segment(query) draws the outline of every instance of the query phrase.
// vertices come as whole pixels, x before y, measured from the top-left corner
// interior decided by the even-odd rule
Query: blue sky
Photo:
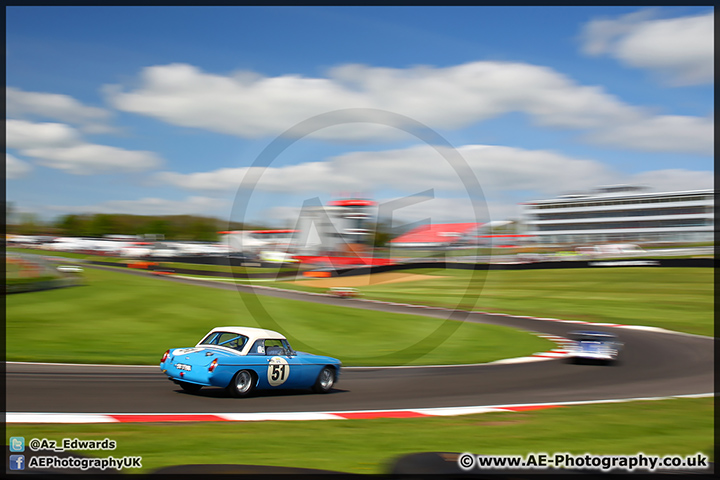
[[[195,214],[281,226],[292,225],[304,200],[317,196],[324,202],[356,191],[381,203],[432,189],[432,198],[395,214],[407,220],[457,221],[500,220],[518,217],[518,203],[618,183],[640,184],[659,191],[713,188],[714,9],[705,7],[8,7],[6,38],[7,101],[6,196],[18,208],[49,220],[71,213]],[[482,195],[468,194],[457,172],[426,139],[432,134],[408,130],[417,121],[445,139],[468,165],[482,188]],[[263,150],[282,134],[287,148],[267,166],[250,196],[237,194],[249,170]],[[299,139],[292,136],[298,124],[329,112],[343,112],[334,123]],[[471,209],[480,200],[484,208]]]

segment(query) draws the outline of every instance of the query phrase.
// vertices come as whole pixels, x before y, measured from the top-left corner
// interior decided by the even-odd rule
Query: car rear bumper
[[[179,370],[176,366],[171,363],[160,364],[162,373],[167,374],[168,379],[179,384],[180,382],[208,386],[212,386],[212,374],[208,373],[206,368],[193,366],[191,371]]]
[[[212,384],[191,380],[181,379],[168,376],[168,380],[169,380],[176,384],[186,383],[199,385],[204,386],[214,386]]]
[[[615,355],[604,353],[597,353],[582,352],[578,353],[571,354],[572,357],[577,358],[585,359],[604,360],[613,360],[617,358],[617,355]]]

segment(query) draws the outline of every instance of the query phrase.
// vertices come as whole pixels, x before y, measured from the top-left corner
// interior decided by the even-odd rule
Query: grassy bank
[[[577,406],[517,413],[496,413],[451,417],[301,422],[63,425],[7,425],[7,435],[44,438],[115,439],[119,446],[112,452],[83,452],[95,456],[141,455],[145,472],[176,464],[241,464],[290,466],[360,473],[385,473],[389,462],[404,454],[425,451],[471,452],[479,454],[583,453],[632,455],[641,452],[649,455],[713,453],[713,398]],[[9,360],[155,364],[166,347],[192,345],[211,327],[234,324],[257,326],[258,309],[239,293],[87,268],[84,273],[87,286],[7,296],[6,301],[7,355]],[[712,272],[707,269],[620,268],[600,270],[490,271],[484,281],[471,281],[470,271],[446,270],[424,271],[435,278],[406,283],[370,285],[360,288],[367,297],[412,303],[457,306],[469,287],[478,300],[465,307],[481,310],[594,321],[646,324],[711,335],[714,305]],[[384,355],[408,347],[396,363],[469,363],[525,354],[550,348],[549,342],[518,331],[461,323],[448,340],[422,358],[412,347],[440,326],[435,320],[407,315],[390,315],[261,297],[261,307],[290,334],[304,341],[316,353],[327,353],[342,359],[345,364],[389,364]]]
[[[358,288],[366,298],[395,302],[440,306],[473,310],[596,322],[655,326],[690,333],[712,336],[714,332],[714,272],[712,268],[606,267],[605,268],[526,270],[509,271],[497,270],[475,273],[467,270],[441,269],[412,269],[405,273],[431,275],[431,279],[401,283],[376,284],[371,281]],[[316,288],[279,280],[276,287],[323,293],[328,288]],[[236,273],[259,273],[269,269],[243,268]]]
[[[295,349],[339,357],[347,365],[384,365],[479,363],[510,357],[521,356],[553,348],[552,343],[530,334],[502,327],[451,322],[419,316],[381,313],[266,297],[254,297],[236,292],[187,285],[155,278],[87,268],[84,273],[86,286],[13,295],[6,298],[7,360],[133,364],[153,364],[168,347],[193,346],[210,328],[226,325],[267,326],[270,320],[292,339]],[[434,339],[450,336],[430,351]]]
[[[466,270],[440,269],[407,270],[406,273],[432,275],[430,279],[401,283],[373,284],[372,280],[358,288],[366,298],[397,302],[442,306],[482,311],[607,323],[646,325],[710,336],[714,334],[714,271],[709,268],[618,267],[599,269],[496,270],[478,273]],[[302,286],[288,282],[277,282],[279,287],[319,292],[327,289]]]

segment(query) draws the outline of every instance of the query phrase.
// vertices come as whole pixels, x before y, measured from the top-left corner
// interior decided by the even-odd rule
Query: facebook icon
[[[25,456],[23,455],[10,455],[10,460],[9,464],[10,470],[24,470],[25,468]]]

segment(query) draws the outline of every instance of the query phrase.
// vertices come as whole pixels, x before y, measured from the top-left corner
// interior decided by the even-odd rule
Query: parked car
[[[294,351],[282,334],[270,330],[246,327],[231,326],[214,328],[194,347],[168,349],[162,356],[160,367],[170,380],[179,385],[187,392],[196,393],[203,387],[212,386],[225,388],[232,397],[244,397],[256,390],[269,389],[302,389],[309,388],[318,393],[328,393],[340,377],[341,361],[330,357]]]
[[[78,266],[62,265],[61,266],[57,266],[56,268],[59,272],[66,273],[81,273],[83,272],[83,268]]]

